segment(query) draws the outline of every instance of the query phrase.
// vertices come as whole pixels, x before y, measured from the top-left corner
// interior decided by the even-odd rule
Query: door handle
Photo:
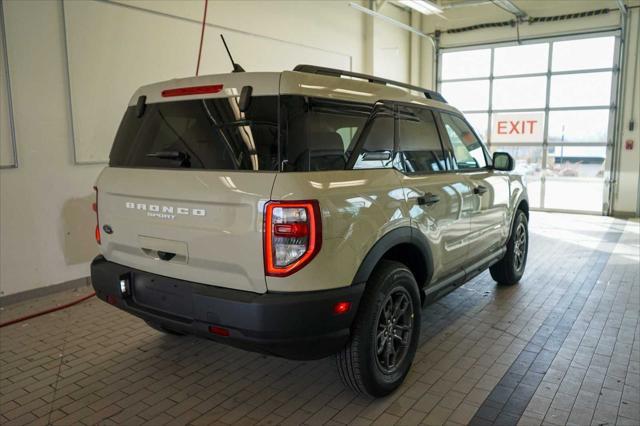
[[[417,198],[417,204],[420,205],[425,205],[430,206],[440,201],[440,199],[438,196],[431,193],[426,193],[426,194]]]
[[[475,187],[473,192],[478,195],[482,195],[487,192],[487,188],[481,185]]]

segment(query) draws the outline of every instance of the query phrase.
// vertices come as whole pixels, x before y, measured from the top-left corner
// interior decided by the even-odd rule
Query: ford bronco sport
[[[306,65],[279,73],[234,73],[172,80],[142,87],[134,93],[116,135],[108,164],[96,182],[97,239],[102,253],[91,264],[92,283],[99,298],[146,321],[150,326],[168,333],[197,335],[250,350],[295,359],[316,359],[336,353],[338,370],[345,383],[357,392],[381,397],[401,385],[415,356],[420,331],[422,306],[449,292],[489,267],[494,280],[506,286],[520,281],[527,259],[528,200],[522,179],[512,173],[514,161],[507,153],[490,154],[461,113],[435,92],[366,75]]]

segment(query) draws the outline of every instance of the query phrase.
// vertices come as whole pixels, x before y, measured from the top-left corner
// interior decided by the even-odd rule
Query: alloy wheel
[[[516,230],[514,249],[514,266],[516,271],[520,271],[524,265],[526,255],[527,243],[527,234],[525,225],[520,222]]]
[[[413,321],[414,317],[413,306],[410,295],[406,289],[399,287],[395,289],[386,297],[378,314],[375,348],[377,364],[381,371],[387,374],[395,372],[407,355],[413,331]]]

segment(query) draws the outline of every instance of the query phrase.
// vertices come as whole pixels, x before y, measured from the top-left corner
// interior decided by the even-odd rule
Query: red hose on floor
[[[57,311],[73,306],[82,302],[94,296],[97,293],[93,292],[92,293],[84,296],[76,300],[63,305],[48,309],[38,312],[21,317],[5,322],[0,323],[0,328],[1,328],[34,318],[40,316]]]

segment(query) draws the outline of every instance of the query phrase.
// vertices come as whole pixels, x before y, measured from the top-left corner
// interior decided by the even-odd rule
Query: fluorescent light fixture
[[[434,42],[432,37],[414,28],[409,25],[403,23],[383,14],[362,6],[353,2],[349,2],[349,6],[357,10],[369,15],[373,16],[386,22],[390,24],[428,39],[433,43]]]
[[[398,3],[415,10],[425,15],[438,14],[442,13],[444,11],[440,7],[433,3],[429,1],[425,0],[398,0]]]

